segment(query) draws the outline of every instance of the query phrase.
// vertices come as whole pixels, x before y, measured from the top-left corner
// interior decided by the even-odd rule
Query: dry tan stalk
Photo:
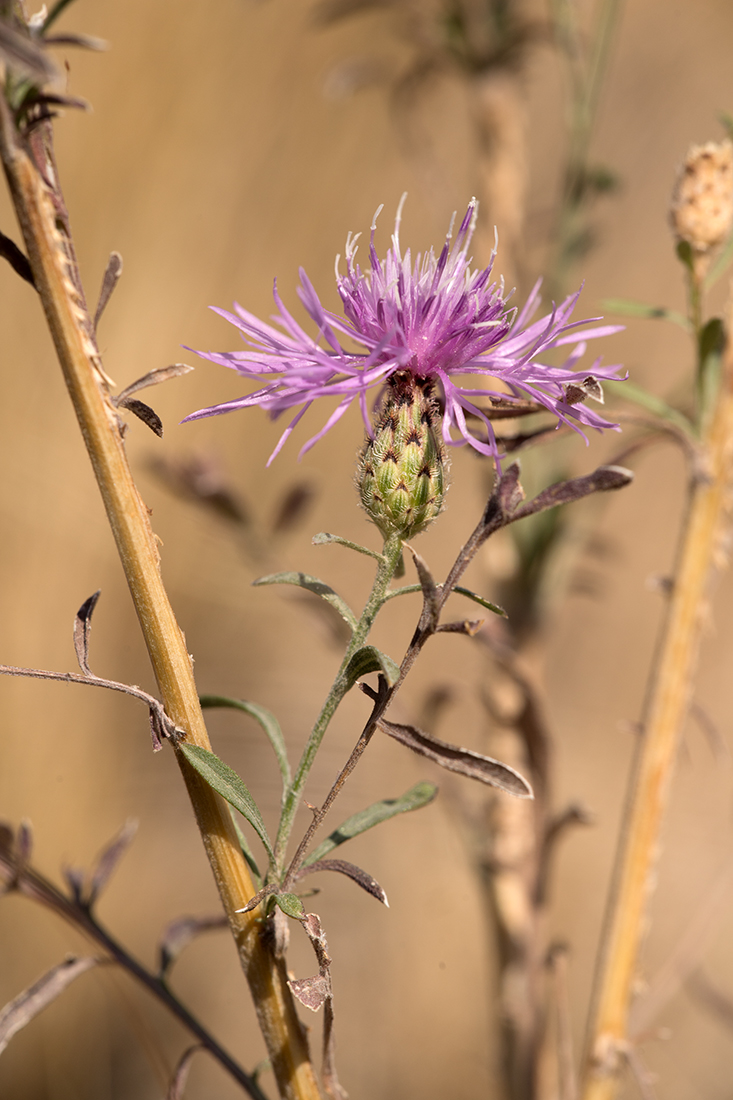
[[[175,618],[160,575],[158,550],[145,506],[134,483],[125,452],[118,415],[110,399],[90,319],[79,284],[70,240],[64,234],[50,146],[34,140],[34,156],[43,155],[42,168],[51,190],[16,134],[5,104],[0,125],[0,151],[35,282],[99,486],[167,713],[186,732],[188,742],[210,749],[185,640]],[[238,914],[234,911],[256,892],[242,855],[227,805],[177,753],[177,757],[192,803],[199,828],[251,991],[281,1096],[290,1100],[320,1100],[320,1092],[309,1056],[304,1030],[297,1016],[283,961],[273,957],[263,938],[261,919],[254,913]]]
[[[728,522],[733,426],[733,307],[728,322],[728,336],[718,403],[703,442],[704,468],[693,484],[663,640],[647,706],[632,792],[608,919],[586,1071],[584,1100],[611,1100],[616,1090],[617,1077],[627,1044],[628,1015],[632,989],[658,855],[660,831],[667,802],[680,731],[688,710],[702,631],[708,616],[708,592],[713,569],[721,564],[724,532]]]

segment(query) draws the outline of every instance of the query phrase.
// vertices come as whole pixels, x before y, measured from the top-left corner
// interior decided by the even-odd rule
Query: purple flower
[[[343,317],[324,308],[303,269],[297,295],[319,331],[315,339],[303,330],[283,304],[274,285],[278,330],[234,303],[235,313],[214,309],[240,330],[248,347],[245,351],[195,353],[261,383],[261,387],[249,395],[190,414],[187,421],[258,405],[275,417],[288,409],[301,407],[283,433],[268,463],[272,461],[316,397],[336,397],[341,399],[321,430],[304,444],[301,455],[313,446],[343,415],[357,398],[370,435],[367,390],[386,385],[391,377],[403,371],[433,382],[441,394],[443,438],[451,446],[468,444],[486,456],[500,457],[491,423],[474,398],[535,402],[584,435],[581,427],[619,428],[585,406],[584,397],[602,395],[597,379],[619,379],[618,366],[601,367],[599,358],[581,373],[575,370],[589,340],[619,332],[622,326],[587,326],[589,321],[570,321],[580,290],[539,320],[531,320],[539,304],[539,281],[520,312],[509,306],[502,282],[490,281],[496,251],[485,269],[472,271],[467,253],[476,222],[477,202],[472,200],[451,246],[452,225],[438,259],[433,250],[412,260],[409,248],[403,257],[398,239],[404,195],[398,210],[391,248],[383,263],[376,254],[372,224],[369,271],[363,272],[356,260],[358,236],[349,235],[346,245],[346,275],[337,272],[337,286],[343,305]],[[499,381],[507,388],[459,386],[455,377],[474,375]],[[563,365],[550,366],[544,358],[551,349],[571,346]],[[484,428],[468,429],[466,413],[475,417]],[[359,350],[343,346],[343,336]]]

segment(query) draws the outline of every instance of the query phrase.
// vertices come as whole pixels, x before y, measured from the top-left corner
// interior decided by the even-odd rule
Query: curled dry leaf
[[[26,256],[13,240],[0,232],[0,256],[7,260],[18,275],[34,287],[35,287],[35,281],[30,264]]]
[[[52,59],[44,50],[42,46],[31,38],[29,34],[13,27],[7,19],[1,19],[0,24],[0,58],[10,69],[22,74],[38,84],[42,85],[59,77],[59,69]]]
[[[320,975],[316,975],[312,977],[300,979],[290,979],[288,983],[295,997],[306,1007],[315,1012],[319,1011],[330,993],[330,983],[328,979]]]
[[[90,875],[87,902],[89,906],[93,905],[99,895],[106,885],[117,866],[135,837],[139,823],[133,819],[128,819],[109,843],[100,853]]]
[[[74,645],[78,663],[83,674],[89,677],[93,676],[88,663],[89,643],[92,616],[102,590],[98,590],[83,602],[75,617],[73,632]]]
[[[60,994],[73,981],[81,974],[98,964],[99,960],[94,957],[68,958],[54,967],[6,1005],[0,1012],[0,1053],[4,1050],[13,1036],[24,1027]]]
[[[473,638],[479,631],[484,624],[485,620],[460,620],[438,625],[435,632],[454,633],[462,634]]]
[[[175,363],[163,368],[159,368],[149,371],[125,388],[116,398],[116,403],[121,404],[138,391],[186,374],[194,370],[194,367],[184,363]]]
[[[386,893],[376,880],[366,872],[352,863],[338,859],[322,859],[311,863],[305,868],[300,871],[296,877],[296,881],[311,873],[322,871],[333,871],[341,873],[350,878],[368,893],[389,908],[389,904]]]
[[[102,314],[112,295],[122,273],[123,263],[120,253],[113,251],[110,256],[103,278],[102,284],[93,322],[95,333]]]
[[[163,435],[163,425],[161,420],[157,413],[149,406],[136,398],[128,397],[117,399],[118,407],[124,408],[133,413],[136,417],[142,421],[161,439]]]
[[[412,726],[392,723],[380,718],[378,724],[384,732],[415,752],[430,759],[446,769],[490,785],[521,798],[533,798],[532,787],[520,774],[510,767],[496,760],[473,751],[443,742]]]
[[[202,1044],[195,1044],[187,1049],[182,1056],[179,1061],[173,1076],[169,1084],[166,1096],[166,1100],[180,1100],[183,1096],[188,1077],[193,1056],[199,1051],[206,1048]]]

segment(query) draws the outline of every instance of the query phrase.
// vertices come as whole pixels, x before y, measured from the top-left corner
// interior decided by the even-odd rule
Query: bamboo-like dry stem
[[[49,140],[41,143],[36,129],[32,152],[16,132],[4,101],[0,121],[0,153],[41,301],[95,473],[167,713],[192,744],[210,748],[185,640],[177,623],[160,575],[159,555],[146,508],[136,488],[125,453],[118,414],[110,398],[76,270],[71,242],[65,233]],[[274,957],[265,940],[259,913],[235,913],[255,892],[226,803],[191,768],[180,753],[176,753],[199,828],[251,991],[281,1096],[290,1100],[320,1100],[321,1095],[309,1055],[305,1031],[297,1016],[283,961]]]
[[[589,1043],[583,1100],[612,1100],[626,1041],[631,994],[659,848],[661,827],[666,807],[680,731],[689,707],[713,568],[722,556],[722,542],[729,504],[733,434],[733,310],[728,320],[728,335],[717,405],[703,441],[703,468],[693,484],[667,620],[649,698],[630,801],[627,827],[622,842],[606,928],[592,1030]]]

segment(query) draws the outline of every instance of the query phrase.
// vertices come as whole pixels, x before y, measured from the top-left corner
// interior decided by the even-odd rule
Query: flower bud
[[[444,499],[446,462],[439,424],[439,413],[432,383],[406,372],[392,375],[372,438],[367,441],[359,460],[357,483],[363,507],[386,539],[395,534],[407,540],[424,529],[441,511]]]
[[[688,242],[695,254],[704,255],[725,241],[730,232],[733,221],[733,147],[728,139],[720,143],[709,142],[701,146],[691,146],[677,177],[673,191],[670,218],[673,230],[677,238]]]

